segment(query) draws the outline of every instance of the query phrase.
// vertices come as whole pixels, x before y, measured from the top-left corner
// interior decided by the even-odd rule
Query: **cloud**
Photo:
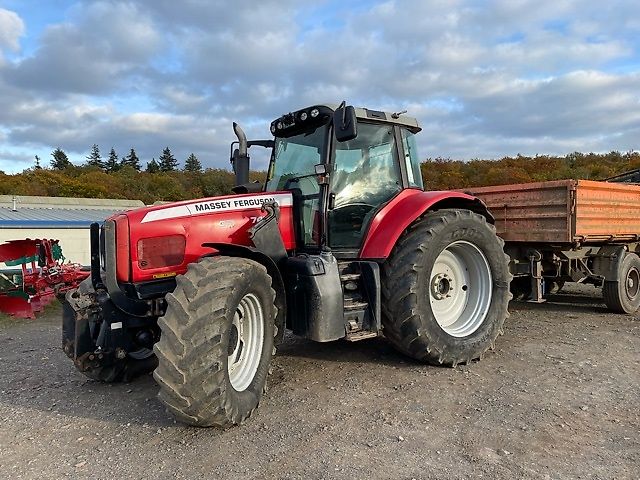
[[[140,65],[145,63],[157,52],[161,42],[161,37],[147,17],[133,3],[98,2],[85,6],[76,7],[73,20],[47,27],[33,56],[19,60],[4,72],[7,83],[47,94],[75,93],[98,94],[109,92],[118,85],[129,86],[134,81]]]
[[[24,34],[25,30],[24,22],[17,13],[6,9],[0,8],[0,67],[5,63],[3,51],[9,50],[14,52],[19,51],[20,47],[19,40]]]
[[[466,158],[543,153],[560,154],[575,150],[638,149],[640,73],[637,34],[640,23],[636,1],[619,1],[610,9],[595,1],[533,0],[479,2],[468,0],[363,0],[347,3],[331,0],[307,4],[292,0],[236,1],[232,6],[220,0],[141,0],[137,2],[108,0],[77,2],[61,22],[48,25],[37,39],[32,53],[0,64],[0,128],[6,137],[2,142],[14,148],[64,148],[80,161],[94,142],[107,151],[113,145],[122,153],[133,147],[147,161],[168,144],[180,159],[195,151],[206,166],[227,166],[232,120],[242,123],[250,137],[268,137],[268,122],[280,114],[314,103],[347,101],[377,109],[408,110],[425,126],[420,139],[421,155]],[[0,12],[0,26],[12,24],[14,29],[0,28],[0,48],[15,49],[25,27],[18,14]],[[28,25],[30,12],[18,11]]]

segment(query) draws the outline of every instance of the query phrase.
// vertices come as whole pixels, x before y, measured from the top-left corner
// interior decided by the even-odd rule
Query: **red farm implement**
[[[20,270],[7,270],[8,273],[0,273],[0,312],[25,318],[33,318],[59,295],[63,295],[70,289],[74,288],[89,275],[79,264],[65,263],[58,240],[38,239],[26,239],[24,240],[13,240],[0,245],[0,262],[4,262],[7,267],[20,267]]]

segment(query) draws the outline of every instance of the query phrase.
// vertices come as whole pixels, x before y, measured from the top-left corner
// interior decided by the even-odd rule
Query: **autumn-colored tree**
[[[176,171],[159,172],[159,163],[154,159],[150,161],[145,172],[139,172],[134,167],[127,165],[119,169],[116,152],[113,148],[106,163],[115,159],[117,169],[102,171],[90,166],[75,167],[67,160],[67,167],[50,169],[42,168],[30,168],[18,174],[10,175],[0,172],[0,194],[15,195],[66,196],[103,198],[118,198],[139,199],[148,204],[161,200],[180,200],[229,194],[234,183],[233,173],[223,169],[206,169],[200,172]],[[588,178],[598,180],[634,169],[640,169],[640,152],[631,151],[626,153],[612,152],[603,154],[587,153],[572,153],[565,156],[550,156],[546,155],[506,157],[498,160],[475,159],[464,161],[441,158],[427,159],[421,166],[426,190],[462,189],[485,185],[529,182],[572,178],[577,179]],[[250,181],[264,182],[265,173],[252,171],[250,175]]]

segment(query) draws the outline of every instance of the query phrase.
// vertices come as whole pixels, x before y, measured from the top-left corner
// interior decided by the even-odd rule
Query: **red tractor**
[[[430,364],[452,366],[479,358],[494,344],[507,316],[511,276],[501,240],[496,236],[492,217],[480,199],[458,192],[424,192],[414,135],[421,130],[415,118],[343,105],[337,107],[317,105],[284,115],[271,123],[274,140],[248,141],[239,126],[233,125],[239,141],[232,143],[232,160],[237,182],[233,195],[179,202],[129,211],[92,226],[92,265],[90,278],[66,295],[63,324],[63,349],[85,375],[106,382],[125,380],[152,370],[160,388],[160,399],[181,421],[198,426],[227,426],[243,422],[257,406],[264,390],[271,359],[287,328],[302,337],[321,342],[338,340],[357,341],[383,335],[402,353]],[[271,158],[265,185],[248,182],[249,162],[248,149],[251,145],[271,149]]]

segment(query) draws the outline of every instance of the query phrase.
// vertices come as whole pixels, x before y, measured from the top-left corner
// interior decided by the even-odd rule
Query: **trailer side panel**
[[[572,219],[572,210],[574,203],[574,194],[577,181],[571,180],[556,181],[471,188],[464,191],[482,199],[495,217],[495,224],[498,235],[508,242],[538,242],[561,243],[572,242],[574,237],[574,227]]]
[[[640,236],[640,186],[617,183],[580,180],[577,182],[576,197],[575,224],[575,236],[577,241],[589,242],[612,241],[637,241]]]

